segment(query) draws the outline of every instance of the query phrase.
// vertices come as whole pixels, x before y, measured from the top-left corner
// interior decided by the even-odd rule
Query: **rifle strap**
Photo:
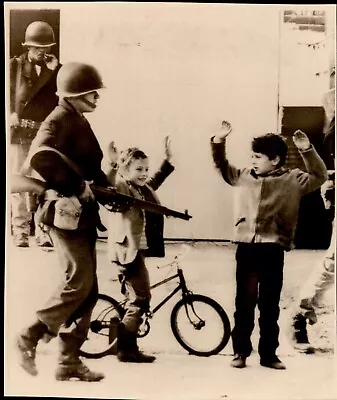
[[[59,155],[66,164],[77,173],[80,177],[84,179],[83,176],[83,174],[80,168],[71,160],[68,157],[58,150],[52,147],[48,146],[40,146],[42,147],[38,147],[34,152],[31,157],[35,154],[39,152],[46,151],[51,151]]]

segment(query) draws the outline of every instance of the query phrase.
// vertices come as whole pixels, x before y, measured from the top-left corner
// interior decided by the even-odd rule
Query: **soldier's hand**
[[[326,209],[328,210],[332,208],[335,196],[335,185],[334,180],[330,179],[329,179],[323,183],[321,187],[321,194]]]
[[[304,151],[309,149],[310,147],[310,142],[306,134],[300,130],[298,130],[294,132],[293,137],[293,141],[295,145],[300,151]]]
[[[94,201],[95,199],[95,197],[90,187],[90,185],[94,182],[92,181],[85,181],[84,180],[85,184],[84,188],[82,192],[79,196],[79,199],[84,202]]]
[[[13,112],[10,116],[10,126],[15,127],[19,125],[19,120],[18,116],[16,112]]]
[[[220,142],[224,141],[227,137],[232,131],[232,127],[229,121],[223,120],[225,121],[222,121],[220,132],[219,130],[215,136],[215,142]]]
[[[324,267],[326,271],[330,273],[334,273],[335,269],[335,262],[333,258],[332,259],[330,258],[325,258],[323,262],[324,262]]]
[[[46,66],[51,70],[55,70],[59,63],[59,62],[55,55],[53,54],[46,54],[45,57],[46,62]]]

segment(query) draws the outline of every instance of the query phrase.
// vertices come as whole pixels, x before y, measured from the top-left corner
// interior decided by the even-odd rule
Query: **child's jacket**
[[[123,265],[130,263],[134,260],[139,249],[141,236],[144,224],[144,215],[143,211],[132,206],[130,209],[124,212],[115,212],[109,213],[108,244],[109,260],[112,262],[117,262]],[[117,174],[116,178],[115,187],[119,192],[159,204],[159,200],[155,192],[168,176],[173,172],[174,168],[169,162],[165,160],[156,174],[148,180],[145,186],[137,188],[141,191],[141,193],[123,178],[121,175]],[[147,241],[148,249],[146,252],[146,256],[161,257],[165,256],[163,234],[164,218],[162,215],[149,212],[145,212],[146,220],[145,232]]]
[[[277,243],[288,250],[292,248],[296,227],[300,200],[302,196],[319,188],[327,179],[327,171],[323,162],[313,147],[306,151],[300,152],[308,172],[297,169],[292,170],[282,167],[262,177],[255,174],[254,170],[245,168],[239,169],[229,164],[225,152],[225,143],[214,143],[211,138],[212,155],[216,167],[220,172],[224,180],[235,188],[234,206],[235,230],[234,241],[250,243]]]

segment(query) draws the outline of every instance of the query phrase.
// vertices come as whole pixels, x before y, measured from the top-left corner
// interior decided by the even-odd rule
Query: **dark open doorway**
[[[286,162],[286,166],[290,168],[299,168],[306,171],[305,166],[299,153],[292,140],[292,135],[298,128],[307,134],[311,142],[324,160],[323,142],[324,136],[323,132],[324,120],[324,111],[323,107],[284,107],[283,111],[281,133],[286,138],[288,145],[288,154]],[[298,223],[295,238],[295,244],[296,248],[309,249],[326,249],[330,243],[331,233],[332,227],[319,189],[302,198],[300,205]]]

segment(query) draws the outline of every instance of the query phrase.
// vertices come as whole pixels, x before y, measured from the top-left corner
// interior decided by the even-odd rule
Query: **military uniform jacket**
[[[58,98],[56,94],[56,77],[61,65],[60,63],[55,70],[50,70],[44,63],[41,67],[41,73],[37,75],[34,65],[28,59],[28,53],[25,53],[18,57],[15,57],[10,60],[10,113],[17,112],[19,119],[25,119],[37,122],[42,122],[50,113],[54,109],[58,102]],[[30,143],[36,134],[37,130],[23,127],[11,128],[11,139],[12,143]]]
[[[63,154],[74,163],[81,172],[81,176],[76,172],[64,167],[64,164],[56,165],[52,164],[49,156],[41,152],[42,156],[39,160],[38,168],[32,164],[32,166],[46,181],[47,187],[55,190],[65,196],[77,196],[82,192],[83,188],[84,180],[93,181],[97,185],[104,187],[110,186],[107,178],[101,167],[103,155],[100,145],[88,121],[73,108],[74,107],[63,98],[59,104],[51,113],[42,124],[32,144],[29,157],[38,153],[40,149],[46,146],[54,148]],[[82,213],[80,223],[81,227],[99,223],[98,212],[98,203],[85,204]]]

